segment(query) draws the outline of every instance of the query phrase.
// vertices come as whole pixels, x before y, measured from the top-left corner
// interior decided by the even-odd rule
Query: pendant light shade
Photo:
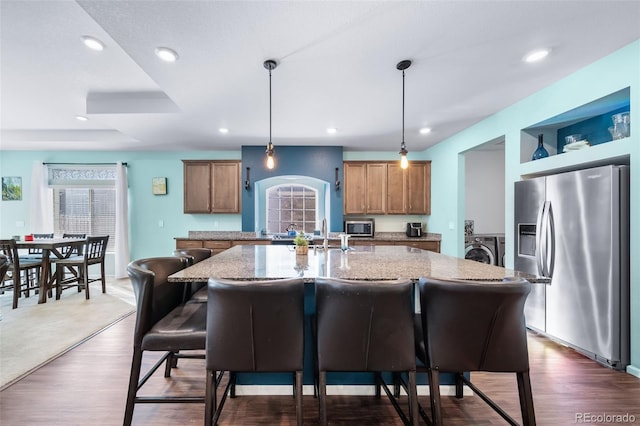
[[[274,146],[272,142],[272,108],[271,85],[271,71],[277,67],[277,62],[274,60],[266,60],[263,64],[265,68],[269,71],[269,141],[267,145],[266,152],[266,167],[269,169],[273,169],[275,166],[274,150]]]
[[[404,115],[405,103],[405,74],[404,70],[410,67],[412,63],[410,60],[403,60],[397,64],[396,68],[402,71],[402,140],[399,153],[401,157],[400,165],[402,169],[406,169],[409,165],[407,157],[408,152],[406,148],[405,139]]]

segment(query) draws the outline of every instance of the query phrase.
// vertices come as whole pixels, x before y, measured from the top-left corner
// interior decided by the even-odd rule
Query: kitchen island
[[[315,312],[315,278],[322,277],[368,280],[390,280],[400,278],[416,280],[421,277],[430,277],[444,279],[462,279],[486,282],[490,285],[498,285],[504,278],[521,277],[533,282],[545,282],[534,276],[495,266],[449,256],[408,246],[395,245],[355,246],[346,251],[338,249],[310,249],[308,255],[296,255],[294,246],[272,245],[237,245],[168,277],[169,282],[205,282],[211,277],[243,281],[302,277],[305,282],[305,341],[304,394],[313,394],[313,354],[315,350],[311,332],[311,319]],[[272,373],[265,374],[239,373],[237,377],[237,394],[288,394],[291,390],[291,375]],[[373,391],[373,376],[369,373],[331,373],[328,377],[328,391],[343,394],[371,395]],[[453,374],[441,374],[442,394],[451,394],[455,382]],[[426,392],[426,375],[418,375],[419,392]]]

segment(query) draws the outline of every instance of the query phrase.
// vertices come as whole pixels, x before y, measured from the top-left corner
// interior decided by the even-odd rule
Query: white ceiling
[[[401,140],[402,118],[402,73],[395,68],[399,60],[412,59],[413,65],[406,71],[405,138],[409,151],[419,151],[442,140],[612,52],[640,38],[640,0],[475,1],[142,1],[21,1],[1,0],[0,149],[5,150],[237,150],[243,145],[267,145],[269,132],[268,72],[262,62],[273,58],[280,64],[272,73],[273,113],[273,143],[277,145],[342,145],[347,150],[397,151]],[[543,63],[525,64],[521,57],[539,46],[554,49]],[[162,63],[153,52],[158,45],[171,47],[181,55],[176,63]],[[81,42],[81,35],[96,36],[107,45],[103,52],[89,51]],[[425,125],[434,129],[428,136],[417,133]],[[337,135],[327,135],[326,127],[337,127]],[[85,123],[75,119],[76,114],[91,118]],[[219,133],[220,126],[231,129],[227,135]]]

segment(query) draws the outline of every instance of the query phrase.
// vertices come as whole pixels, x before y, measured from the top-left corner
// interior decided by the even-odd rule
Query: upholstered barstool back
[[[204,402],[204,396],[138,396],[137,393],[151,375],[166,361],[165,377],[169,377],[177,358],[203,358],[203,354],[180,354],[180,350],[204,350],[205,344],[206,304],[182,304],[184,284],[168,282],[168,276],[187,267],[187,260],[182,257],[158,257],[138,260],[130,263],[127,269],[135,293],[137,314],[133,342],[133,353],[125,414],[123,425],[131,425],[135,403],[181,403]],[[140,376],[144,351],[161,351],[165,353],[148,371],[141,380]]]
[[[189,267],[211,257],[213,253],[211,249],[205,248],[190,248],[188,249],[176,249],[173,254],[176,256],[186,257],[189,261]],[[201,303],[207,303],[207,293],[206,282],[194,282],[185,287],[185,300],[189,300],[190,302]]]
[[[417,406],[415,380],[416,366],[413,325],[413,284],[411,280],[377,281],[361,281],[318,278],[315,283],[316,287],[316,321],[317,363],[319,382],[321,425],[327,424],[326,403],[326,372],[334,371],[343,372],[409,372],[409,402],[411,423],[417,424]],[[381,374],[375,374],[376,380],[381,382]]]
[[[457,397],[461,397],[462,380],[475,391],[479,392],[464,376],[463,372],[483,371],[488,372],[511,372],[517,374],[523,420],[524,424],[535,424],[529,374],[529,364],[525,321],[523,308],[532,285],[523,278],[490,283],[461,281],[448,281],[423,278],[419,280],[421,311],[421,326],[424,338],[424,352],[418,349],[418,355],[425,364],[429,372],[432,412],[434,424],[441,424],[438,372],[454,372],[458,381]],[[506,413],[496,410],[505,418]]]
[[[205,425],[216,424],[229,388],[234,385],[235,375],[231,375],[218,407],[216,391],[219,380],[215,380],[216,372],[295,372],[294,378],[298,425],[302,423],[302,381],[304,337],[304,283],[302,279],[289,279],[265,281],[233,281],[210,278],[208,284],[208,293],[206,354],[207,386]]]
[[[212,256],[212,250],[207,248],[190,248],[188,249],[176,249],[173,254],[176,256],[181,256],[190,258],[191,262],[190,266],[201,261],[206,259]]]

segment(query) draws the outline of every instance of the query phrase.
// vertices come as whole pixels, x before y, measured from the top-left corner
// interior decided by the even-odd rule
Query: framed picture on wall
[[[21,177],[2,177],[2,200],[7,201],[22,200],[22,184]]]
[[[152,193],[155,195],[166,195],[167,193],[167,178],[165,177],[154,177],[152,180]]]

